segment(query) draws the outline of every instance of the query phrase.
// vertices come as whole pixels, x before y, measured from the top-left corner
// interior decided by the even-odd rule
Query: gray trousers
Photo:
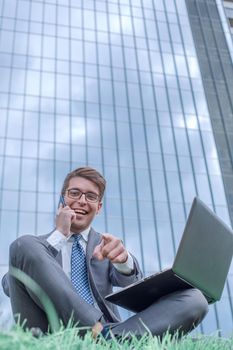
[[[74,322],[78,322],[80,326],[87,326],[91,327],[104,316],[101,311],[85,302],[75,291],[69,279],[60,265],[49,250],[43,243],[36,239],[31,241],[24,239],[22,244],[12,244],[10,251],[10,264],[24,272],[37,282],[52,301],[58,314],[64,325],[67,325],[72,314]],[[114,335],[120,335],[129,333],[138,335],[142,335],[149,331],[152,335],[161,336],[168,330],[172,334],[178,331],[180,335],[189,332],[202,321],[208,310],[208,305],[205,298],[199,290],[195,289],[188,289],[166,295],[155,302],[144,310],[136,314],[122,322],[113,323],[110,325]],[[48,322],[46,314],[38,298],[22,283],[13,277],[9,275],[9,287],[12,310],[14,315],[20,315],[21,322],[26,320],[25,327],[39,327],[43,332],[47,332],[48,328]]]

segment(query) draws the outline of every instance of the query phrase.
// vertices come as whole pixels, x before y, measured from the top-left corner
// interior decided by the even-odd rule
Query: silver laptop
[[[187,222],[184,231],[173,265],[170,269],[165,270],[145,278],[105,297],[106,300],[134,312],[138,312],[146,308],[159,298],[175,291],[194,287],[200,289],[210,304],[220,299],[231,262],[233,254],[233,231],[213,212],[198,198],[194,198]]]

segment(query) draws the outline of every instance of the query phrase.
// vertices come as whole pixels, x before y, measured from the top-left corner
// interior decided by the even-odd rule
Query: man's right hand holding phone
[[[70,235],[70,230],[73,219],[74,221],[76,216],[74,209],[73,211],[67,204],[65,207],[61,204],[60,204],[57,211],[56,220],[56,229],[67,237]]]

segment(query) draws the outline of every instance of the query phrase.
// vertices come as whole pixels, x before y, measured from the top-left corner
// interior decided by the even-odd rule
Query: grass
[[[21,327],[16,326],[9,331],[0,333],[0,350],[42,350],[87,350],[105,350],[109,349],[114,350],[124,350],[128,349],[141,350],[193,350],[233,350],[233,337],[228,339],[215,336],[200,336],[194,339],[190,336],[183,337],[182,340],[171,339],[168,333],[161,342],[155,337],[146,335],[139,340],[133,337],[130,343],[126,338],[120,341],[114,340],[108,341],[102,338],[97,341],[92,338],[91,333],[87,333],[84,338],[79,337],[77,333],[77,328],[72,328],[62,329],[58,332],[37,338],[33,337],[30,332],[24,332]]]

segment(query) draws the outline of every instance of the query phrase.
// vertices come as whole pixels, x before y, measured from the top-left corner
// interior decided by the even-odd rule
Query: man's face
[[[65,201],[68,206],[76,212],[76,217],[73,221],[71,225],[71,231],[76,232],[80,232],[84,230],[89,227],[91,223],[94,218],[99,212],[103,204],[98,200],[97,202],[93,202],[87,201],[84,194],[78,199],[74,199],[69,197],[66,190],[65,197]],[[90,192],[99,195],[99,190],[97,185],[91,181],[81,177],[74,177],[70,179],[69,184],[67,189],[77,189],[84,193]]]

